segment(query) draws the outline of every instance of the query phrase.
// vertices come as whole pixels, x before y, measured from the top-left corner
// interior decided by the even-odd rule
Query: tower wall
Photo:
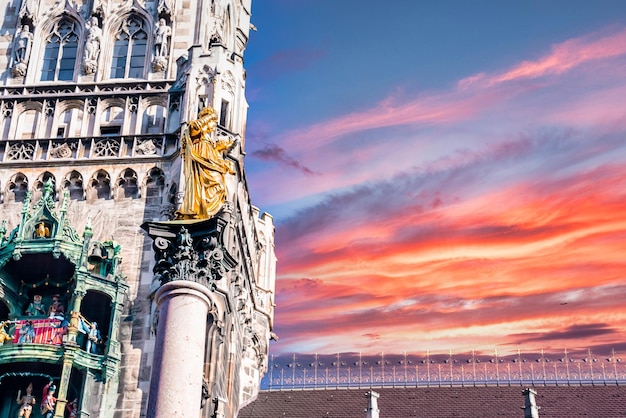
[[[247,191],[244,167],[246,108],[243,54],[247,43],[250,24],[250,0],[80,0],[69,2],[54,0],[14,0],[0,11],[2,30],[0,41],[0,166],[0,219],[6,220],[8,231],[19,225],[26,192],[30,192],[34,203],[49,178],[53,181],[57,202],[67,190],[69,197],[67,217],[77,231],[92,229],[94,238],[102,242],[113,239],[122,247],[120,269],[128,286],[116,331],[120,354],[119,367],[105,383],[97,371],[85,370],[81,409],[91,417],[134,417],[146,415],[159,314],[154,297],[160,285],[152,273],[155,262],[151,239],[139,228],[143,222],[172,220],[185,187],[179,154],[180,134],[203,106],[213,106],[220,116],[216,134],[236,141],[227,158],[234,164],[235,174],[227,176],[227,205],[232,215],[224,234],[226,246],[235,259],[235,265],[216,289],[228,310],[210,312],[211,318],[192,318],[208,325],[203,375],[211,397],[201,412],[203,416],[233,416],[239,407],[254,399],[267,364],[267,346],[272,325],[275,260],[273,245],[273,219],[252,206]],[[179,345],[181,359],[185,354],[185,345]]]

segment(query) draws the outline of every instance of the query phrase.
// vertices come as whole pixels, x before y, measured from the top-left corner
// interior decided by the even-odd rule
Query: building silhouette
[[[19,410],[41,417],[40,405],[49,393],[58,400],[47,416],[107,417],[174,416],[231,417],[255,397],[268,362],[267,352],[272,327],[275,271],[273,219],[250,204],[244,168],[246,113],[244,55],[250,28],[250,0],[8,0],[1,9],[0,72],[0,192],[0,321],[0,416],[18,416]],[[224,174],[225,197],[209,220],[176,216],[187,189],[179,148],[188,124],[206,107],[215,108],[217,127],[204,138],[209,143],[230,143],[223,155],[231,170]]]

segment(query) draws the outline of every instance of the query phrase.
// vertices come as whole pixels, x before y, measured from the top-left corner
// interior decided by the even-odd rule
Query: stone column
[[[201,405],[205,347],[206,343],[206,320],[211,304],[209,290],[204,286],[194,282],[178,280],[164,284],[157,292],[156,297],[159,313],[159,319],[157,331],[147,416],[158,418],[163,417],[190,417],[197,416]]]
[[[67,395],[72,368],[73,361],[75,356],[73,351],[66,349],[63,360],[63,365],[61,377],[58,390],[56,394],[57,400],[55,410],[54,418],[65,418],[65,409],[68,402]]]
[[[68,326],[67,342],[73,345],[78,345],[77,341],[80,311],[82,300],[86,293],[84,290],[76,290],[74,293],[74,299],[71,308],[69,312],[70,318],[70,322]]]
[[[207,339],[207,318],[210,310],[224,311],[224,307],[220,305],[216,308],[215,289],[228,269],[235,265],[234,261],[221,245],[221,232],[226,223],[223,219],[214,218],[205,221],[163,222],[147,223],[142,226],[154,240],[156,265],[153,271],[161,284],[155,295],[158,312],[158,322],[147,412],[147,416],[153,418],[198,417],[203,401],[203,375],[206,349],[210,343]]]

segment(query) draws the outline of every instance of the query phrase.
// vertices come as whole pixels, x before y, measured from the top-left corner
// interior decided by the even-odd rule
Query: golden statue
[[[45,225],[43,221],[41,221],[38,225],[35,231],[35,236],[38,238],[46,238],[50,237],[50,232],[49,228]]]
[[[1,346],[6,342],[12,341],[14,337],[7,332],[6,327],[12,322],[8,321],[3,321],[1,322],[0,323],[0,346]]]
[[[191,121],[183,134],[181,153],[186,184],[182,206],[176,215],[176,219],[206,219],[216,214],[225,202],[227,192],[225,174],[235,174],[233,163],[224,158],[224,153],[234,144],[232,139],[217,139],[212,134],[216,128],[218,119],[216,111],[210,107],[205,107],[198,113],[198,119]]]

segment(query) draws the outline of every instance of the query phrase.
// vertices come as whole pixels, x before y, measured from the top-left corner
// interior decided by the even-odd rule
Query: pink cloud
[[[525,61],[504,72],[495,74],[479,73],[459,81],[456,89],[446,93],[425,94],[410,102],[398,103],[391,97],[382,100],[375,107],[340,116],[336,118],[285,133],[281,142],[286,148],[295,151],[303,151],[318,147],[340,136],[361,131],[385,127],[417,123],[440,124],[465,120],[536,86],[510,86],[506,89],[492,89],[517,80],[536,79],[550,75],[563,74],[590,62],[610,59],[626,55],[626,29],[622,31],[596,39],[584,37],[569,40],[553,46],[550,53],[535,61]]]
[[[551,53],[535,61],[525,61],[504,73],[489,78],[489,84],[497,84],[514,80],[539,78],[544,76],[561,74],[588,62],[620,56],[626,54],[626,30],[597,39],[591,40],[587,37],[575,38],[553,46]]]

